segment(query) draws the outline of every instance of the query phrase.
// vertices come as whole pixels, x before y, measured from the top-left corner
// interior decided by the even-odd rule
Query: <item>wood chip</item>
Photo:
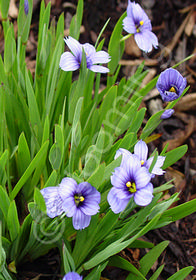
[[[141,51],[135,41],[134,37],[132,36],[126,40],[125,43],[125,53],[131,56],[136,57],[141,57],[141,53],[142,55]]]
[[[185,142],[193,132],[195,129],[195,118],[193,116],[189,116],[187,115],[188,124],[185,126],[185,130],[183,131],[180,129],[179,129],[175,131],[175,135],[174,139],[168,140],[163,143],[163,147],[165,147],[166,144],[170,144],[168,146],[167,152],[168,151],[172,150],[184,144]],[[176,114],[177,116],[177,113]]]
[[[69,36],[69,31],[70,33],[69,29],[65,29],[64,32],[64,36],[66,36],[64,37]],[[80,33],[84,33],[85,31],[85,27],[82,25],[80,28]]]
[[[45,4],[48,5],[49,3],[50,2],[51,2],[51,6],[54,6],[56,4],[56,0],[45,0]]]
[[[176,111],[184,111],[182,112],[189,111],[196,111],[196,93],[193,93],[189,94],[185,95],[187,96],[182,97],[182,99],[178,101],[178,103],[174,106],[176,107],[174,107]]]
[[[156,89],[151,90],[144,98],[144,99],[142,100],[147,101],[160,95],[159,91],[155,88]]]
[[[170,55],[170,54],[173,50],[178,42],[186,26],[188,21],[192,14],[193,13],[192,10],[191,10],[184,20],[174,36],[171,42],[159,52],[156,56],[157,57],[158,57],[162,54],[163,54],[165,58],[166,57]]]
[[[77,6],[72,3],[68,2],[64,2],[66,3],[63,3],[62,7],[63,5],[63,8],[73,8],[75,11],[77,8]]]
[[[156,59],[143,59],[127,60],[121,59],[119,63],[120,64],[126,66],[135,66],[140,65],[144,60],[145,64],[143,65],[150,66],[154,66],[158,65],[158,60]]]
[[[195,23],[195,21],[196,13],[194,13],[196,12],[192,13],[186,25],[185,30],[185,34],[188,36],[190,36],[192,33]]]
[[[155,114],[161,110],[163,110],[163,104],[161,100],[161,99],[156,98],[158,99],[153,99],[149,101],[149,107],[148,105],[149,109],[150,115],[154,115]]]
[[[183,191],[186,186],[186,184],[185,175],[179,171],[174,169],[170,167],[168,169],[167,167],[167,172],[170,178],[172,178],[169,180],[174,179],[174,184],[177,191],[178,192],[179,192]]]
[[[9,10],[8,14],[13,18],[17,18],[18,16],[18,9],[15,3],[15,0],[11,0],[10,3]]]
[[[152,70],[151,68],[145,77],[142,82],[141,87],[143,87],[147,84],[153,79],[157,72],[158,71],[154,68],[152,68]]]

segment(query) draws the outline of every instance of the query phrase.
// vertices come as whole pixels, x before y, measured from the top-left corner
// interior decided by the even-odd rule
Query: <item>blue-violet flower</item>
[[[134,34],[134,38],[137,44],[140,49],[146,52],[151,52],[153,45],[156,49],[158,46],[158,40],[156,36],[152,31],[152,26],[150,21],[147,15],[141,7],[140,5],[135,3],[128,0],[127,15],[128,16],[124,18],[123,23],[123,27],[125,31],[131,34]]]
[[[81,280],[84,278],[77,273],[75,272],[70,272],[68,273],[64,276],[62,280]]]
[[[166,119],[170,118],[173,114],[174,113],[174,109],[169,109],[165,110],[162,114],[160,118],[162,119]]]
[[[47,209],[47,215],[52,218],[62,214],[64,212],[67,217],[72,217],[73,226],[76,230],[83,229],[89,226],[92,214],[93,216],[98,212],[99,208],[100,198],[100,194],[91,184],[87,182],[83,182],[79,184],[72,178],[65,177],[57,187],[47,187],[41,190],[41,192],[45,200],[46,205]]]
[[[158,79],[156,86],[164,102],[172,101],[180,97],[185,88],[187,83],[186,78],[183,78],[183,77],[176,69],[170,68],[168,69],[167,69],[161,73]]]
[[[122,161],[120,167],[115,168],[113,175],[111,177],[111,182],[113,186],[108,194],[107,198],[111,208],[114,213],[119,213],[123,211],[126,207],[131,197],[133,197],[136,204],[140,206],[145,206],[152,202],[153,194],[153,186],[150,182],[151,178],[151,175],[146,167],[141,166],[140,160],[137,156],[130,153],[131,154],[123,154]]]
[[[82,44],[81,44],[76,40],[70,36],[64,39],[64,40],[67,45],[71,51],[72,52],[64,52],[61,56],[59,65],[62,70],[67,71],[73,71],[79,69],[82,59],[83,48],[86,55],[86,60],[87,68],[94,72],[105,73],[109,72],[109,69],[106,67],[98,65],[97,64],[107,63],[110,61],[110,57],[107,52],[103,51],[98,51],[97,53],[95,47],[88,43]]]
[[[146,143],[142,140],[141,140],[137,142],[137,143],[134,147],[134,155],[135,155],[139,158],[141,165],[142,166],[146,167],[149,170],[154,158],[153,156],[147,159],[148,153],[148,147]],[[162,175],[166,172],[161,169],[165,160],[165,157],[163,156],[158,156],[157,160],[151,172],[153,178],[155,174],[156,175]],[[125,155],[132,155],[128,150],[121,148],[118,150],[117,151],[115,157],[115,159],[121,155],[122,153],[123,157]]]

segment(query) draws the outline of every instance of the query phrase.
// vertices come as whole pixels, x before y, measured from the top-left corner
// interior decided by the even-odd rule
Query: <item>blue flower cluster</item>
[[[151,172],[149,170],[154,158],[153,156],[147,159],[148,151],[148,147],[144,141],[140,140],[134,147],[134,155],[127,150],[122,148],[117,151],[115,157],[116,158],[122,155],[122,159],[120,167],[115,168],[113,175],[111,177],[111,182],[113,186],[108,195],[108,201],[110,205],[113,212],[118,213],[122,212],[126,207],[131,197],[132,197],[137,205],[141,206],[145,206],[151,203],[153,196],[153,184],[149,181],[156,175],[161,175],[165,172],[161,168],[166,158],[162,156],[158,156],[157,160]]]
[[[83,182],[79,184],[72,178],[65,177],[58,186],[54,187],[47,187],[41,190],[41,192],[45,200],[46,205],[47,209],[47,214],[51,219],[64,213],[69,217],[72,217],[73,226],[76,230],[83,229],[89,226],[91,218],[91,216],[96,214],[99,209],[99,205],[101,197],[99,192],[88,182]]]
[[[127,150],[121,148],[116,152],[115,159],[121,155],[122,155],[122,159],[120,167],[115,168],[113,175],[111,177],[111,183],[113,186],[108,195],[108,201],[113,212],[118,213],[122,212],[126,207],[131,197],[133,197],[136,204],[140,206],[146,206],[152,201],[153,195],[153,186],[150,180],[156,175],[161,175],[165,172],[161,168],[166,157],[159,156],[151,172],[148,172],[154,157],[147,158],[148,148],[144,141],[140,140],[135,146],[134,151],[134,155]],[[92,215],[95,215],[99,210],[99,204],[101,200],[101,195],[89,182],[83,182],[79,184],[72,178],[65,177],[57,187],[47,187],[41,190],[41,192],[45,200],[47,210],[47,214],[51,219],[64,213],[65,213],[67,217],[72,217],[73,227],[77,230],[83,229],[89,226]]]

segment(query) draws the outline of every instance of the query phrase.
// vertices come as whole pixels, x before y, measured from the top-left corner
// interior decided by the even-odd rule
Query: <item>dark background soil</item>
[[[142,1],[137,1],[145,10],[152,22],[153,32],[157,35],[159,42],[159,50],[154,50],[149,54],[144,54],[131,42],[127,44],[123,60],[127,60],[129,65],[123,66],[121,71],[120,76],[130,76],[141,62],[144,58],[146,61],[146,67],[150,70],[149,80],[168,67],[172,66],[186,57],[196,52],[196,5],[194,0],[163,0],[159,1],[151,0],[144,0]],[[188,201],[196,197],[196,94],[196,58],[194,57],[182,64],[178,69],[187,79],[190,88],[188,92],[181,102],[181,107],[176,107],[176,112],[172,118],[163,121],[157,129],[155,133],[159,133],[161,137],[150,144],[150,148],[153,150],[155,146],[161,149],[165,144],[167,140],[171,146],[171,149],[183,144],[187,144],[189,148],[187,153],[182,159],[169,169],[165,175],[160,180],[165,180],[174,179],[175,187],[165,196],[169,196],[176,191],[180,192],[180,198],[178,204]],[[196,215],[195,213],[164,228],[149,232],[144,239],[157,244],[164,240],[169,240],[170,244],[166,250],[161,256],[152,269],[155,269],[165,262],[165,267],[159,279],[162,280],[166,279],[180,269],[190,265],[195,266],[196,262]],[[84,0],[84,9],[83,28],[81,31],[80,41],[83,43],[88,42],[93,44],[107,19],[111,18],[107,28],[102,37],[105,37],[105,48],[107,48],[110,36],[118,19],[126,9],[127,5],[127,1],[121,0]],[[18,269],[18,273],[17,278],[25,280],[30,279],[59,279],[60,261],[57,250],[52,250],[48,255],[41,258],[35,262],[26,264]],[[39,5],[35,2],[30,37],[27,47],[27,65],[32,72],[34,71],[36,55],[36,48],[38,31]],[[52,6],[51,19],[54,17],[58,18],[61,13],[65,12],[65,25],[68,30],[71,18],[75,11],[76,1],[52,0]],[[165,107],[156,91],[154,89],[144,101],[143,105],[148,108],[147,117],[154,113],[160,106]],[[109,267],[103,273],[103,279],[122,280],[126,278],[127,272],[115,268]],[[121,256],[123,256],[134,264],[137,264],[146,251],[137,249],[129,250],[128,249],[121,252]],[[196,270],[193,270],[192,275],[186,279],[192,279],[196,274]],[[166,55],[165,47],[170,48],[170,53]],[[1,53],[3,51],[3,42],[0,46]],[[103,86],[105,81],[103,77]],[[157,181],[157,185],[161,182]],[[187,98],[192,98],[191,101]]]

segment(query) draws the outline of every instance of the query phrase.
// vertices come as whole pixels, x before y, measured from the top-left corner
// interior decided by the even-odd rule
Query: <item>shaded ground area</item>
[[[159,40],[160,48],[147,55],[142,53],[137,47],[132,39],[127,42],[124,56],[121,62],[123,66],[120,75],[129,77],[136,69],[143,59],[145,59],[145,67],[149,69],[149,73],[143,83],[144,84],[151,80],[155,76],[168,67],[172,66],[188,56],[196,52],[196,5],[194,0],[163,0],[159,1],[151,0],[142,0],[142,5],[152,21],[153,29]],[[186,155],[178,162],[173,166],[168,169],[166,174],[160,180],[167,180],[174,179],[175,188],[165,195],[169,196],[176,191],[180,192],[180,196],[179,203],[188,201],[196,197],[196,83],[196,57],[193,57],[188,61],[177,68],[187,79],[190,88],[187,94],[175,107],[176,112],[172,118],[163,121],[154,133],[158,133],[162,136],[149,145],[152,150],[155,146],[161,149],[167,143],[169,143],[169,150],[183,144],[188,144],[189,149]],[[164,240],[170,240],[170,243],[166,251],[161,256],[153,268],[155,270],[160,264],[166,263],[165,267],[159,280],[166,279],[179,269],[191,265],[195,266],[196,260],[196,214],[193,214],[186,218],[161,229],[153,231],[147,234],[145,238],[149,241],[157,244]],[[107,28],[103,35],[107,46],[112,31],[118,19],[126,9],[127,5],[127,1],[119,0],[84,0],[85,4],[83,26],[80,39],[82,43],[87,42],[94,43],[101,29],[108,18],[111,18]],[[18,279],[50,279],[59,279],[60,275],[59,258],[57,251],[52,251],[46,256],[32,264],[28,264],[18,269],[19,270]],[[28,52],[27,63],[32,72],[34,71],[36,54],[39,12],[39,5],[35,2],[34,13],[30,37],[27,47]],[[71,1],[57,0],[53,2],[51,19],[54,17],[58,18],[62,11],[65,13],[65,25],[68,30],[71,18],[75,11],[75,6],[78,1]],[[143,105],[148,108],[147,117],[165,107],[156,89],[153,89],[145,99]],[[145,250],[132,249],[127,249],[120,254],[133,263],[137,265],[139,259],[145,254]],[[103,274],[103,279],[122,280],[126,278],[127,273],[115,268],[108,268]],[[3,52],[3,43],[0,43],[0,51]],[[196,275],[195,269],[191,275]],[[64,35],[69,35],[66,30]],[[103,77],[103,86],[105,81]],[[191,276],[186,279],[192,279]],[[161,182],[157,181],[157,185]]]

